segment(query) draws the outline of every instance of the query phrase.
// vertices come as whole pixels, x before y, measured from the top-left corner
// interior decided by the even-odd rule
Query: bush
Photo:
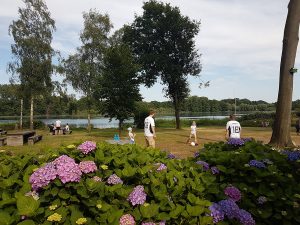
[[[267,225],[268,224],[300,224],[300,216],[299,212],[300,198],[299,192],[300,188],[299,182],[300,178],[300,165],[299,161],[289,161],[286,156],[277,151],[271,149],[270,146],[260,144],[254,141],[250,141],[241,146],[234,145],[230,145],[226,143],[218,143],[205,145],[205,149],[199,152],[198,156],[195,160],[201,159],[213,166],[216,166],[220,171],[221,176],[218,176],[215,182],[216,188],[223,188],[227,185],[230,184],[238,188],[242,193],[242,198],[240,202],[240,206],[248,210],[254,217],[257,224]],[[224,194],[220,191],[207,198],[214,202],[224,199]]]
[[[4,152],[0,152],[0,224],[14,224],[27,225],[42,224],[46,225],[56,221],[57,224],[125,224],[118,221],[135,220],[136,224],[141,224],[145,222],[153,222],[163,224],[199,224],[203,225],[216,223],[221,225],[254,224],[251,215],[255,218],[256,224],[266,225],[276,224],[291,225],[300,223],[299,207],[300,201],[300,162],[300,153],[274,151],[268,146],[247,139],[230,141],[230,144],[222,142],[207,145],[195,155],[195,158],[177,159],[174,155],[151,149],[145,149],[135,145],[110,145],[102,142],[96,146],[94,142],[77,143],[43,155],[33,156],[15,156],[9,155]],[[226,211],[226,203],[230,205],[231,209]],[[232,214],[235,210],[239,214]],[[223,217],[219,213],[223,213]]]

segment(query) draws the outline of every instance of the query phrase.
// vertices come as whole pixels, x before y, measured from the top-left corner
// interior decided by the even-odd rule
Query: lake
[[[45,124],[49,124],[53,123],[58,119],[61,121],[63,126],[68,123],[71,127],[78,127],[76,128],[83,127],[87,127],[87,119],[79,118],[59,118],[43,119],[39,119],[39,118],[35,120],[40,120],[44,122]],[[118,120],[113,119],[112,121],[109,121],[109,118],[101,117],[97,117],[92,119],[91,118],[91,123],[94,127],[95,128],[117,128],[118,126]],[[179,118],[184,119],[193,120],[200,119],[221,119],[228,118],[228,116],[224,116],[217,115],[215,116],[183,116]],[[7,123],[16,123],[19,121],[16,119],[0,119],[0,124]],[[159,116],[155,119],[160,119],[171,120],[176,118],[173,116]],[[130,119],[125,121],[125,123],[129,123],[133,124],[133,119]],[[26,119],[28,119],[27,116]]]

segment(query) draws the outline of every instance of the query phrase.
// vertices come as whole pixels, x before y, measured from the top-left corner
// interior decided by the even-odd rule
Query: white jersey
[[[62,126],[61,125],[61,121],[59,120],[58,120],[55,122],[55,126],[58,127]]]
[[[155,127],[155,123],[153,118],[151,116],[147,116],[149,117],[145,118],[144,123],[144,135],[147,136],[153,136],[152,126],[153,127]]]
[[[229,138],[240,138],[241,127],[239,122],[238,121],[230,120],[232,121],[228,121],[226,125],[226,130],[228,130],[229,134]]]
[[[192,135],[196,134],[196,127],[197,129],[196,125],[192,125],[191,128],[191,134],[194,134]]]

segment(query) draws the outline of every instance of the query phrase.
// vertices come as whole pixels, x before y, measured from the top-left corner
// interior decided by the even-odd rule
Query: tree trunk
[[[19,129],[22,130],[23,128],[23,99],[21,99],[20,110],[20,122]]]
[[[119,132],[119,137],[121,137],[121,133],[122,129],[123,120],[119,120],[118,126]]]
[[[290,0],[288,8],[288,13],[286,21],[283,40],[283,44],[281,60],[280,71],[280,79],[278,97],[276,109],[276,114],[274,123],[272,136],[270,142],[270,144],[276,147],[294,147],[290,134],[291,122],[292,93],[293,91],[293,73],[290,72],[290,69],[294,67],[297,49],[298,41],[300,17],[300,0]]]
[[[89,109],[88,112],[88,124],[87,128],[88,132],[91,132],[91,117]]]
[[[178,99],[176,95],[174,98],[173,105],[174,103],[175,117],[176,125],[176,129],[180,129],[180,109],[179,104],[180,106]]]
[[[33,96],[31,96],[30,103],[30,129],[33,130],[34,129],[33,122],[33,105],[34,103]]]

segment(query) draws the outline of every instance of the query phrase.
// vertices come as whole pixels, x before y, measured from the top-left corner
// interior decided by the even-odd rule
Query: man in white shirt
[[[146,141],[146,145],[147,147],[151,147],[155,148],[155,140],[156,136],[155,129],[155,123],[153,117],[155,114],[155,113],[152,109],[149,113],[149,116],[145,118],[144,123],[144,133]]]
[[[241,130],[241,126],[239,122],[235,120],[235,116],[234,115],[230,115],[230,121],[227,122],[226,126],[226,130],[225,139],[236,138],[240,138]]]
[[[55,129],[57,133],[57,136],[60,132],[61,128],[61,121],[59,120],[58,119],[55,123]]]

